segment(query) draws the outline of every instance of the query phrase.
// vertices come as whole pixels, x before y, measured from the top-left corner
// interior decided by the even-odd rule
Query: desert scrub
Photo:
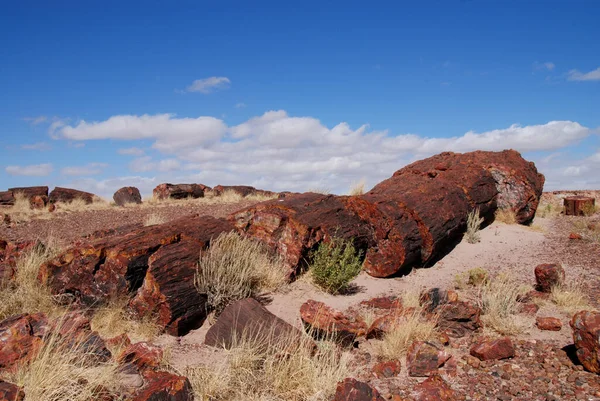
[[[495,277],[489,279],[478,287],[478,294],[477,301],[483,313],[482,318],[484,325],[503,335],[511,335],[523,333],[529,324],[517,316],[520,311],[520,304],[517,300],[528,292],[529,288],[525,286],[517,279],[507,274],[500,274]]]
[[[362,262],[361,260],[362,252],[357,252],[351,241],[337,237],[333,237],[329,242],[321,242],[316,250],[310,253],[310,258],[311,262],[309,268],[313,282],[325,291],[332,294],[342,293],[347,290],[349,284],[360,272],[362,268]]]
[[[265,245],[253,239],[241,236],[234,232],[220,234],[211,244],[208,250],[204,251],[200,256],[197,272],[195,276],[195,284],[198,291],[208,296],[208,308],[218,314],[230,303],[244,298],[255,297],[262,293],[274,290],[284,284],[288,278],[288,273],[280,258],[271,255]]]
[[[495,221],[507,224],[516,224],[516,216],[515,212],[511,209],[498,209],[495,213]]]
[[[49,288],[41,283],[38,279],[39,268],[45,262],[53,258],[59,253],[59,249],[54,240],[50,239],[44,244],[40,242],[20,255],[16,262],[16,270],[13,278],[0,283],[0,321],[14,314],[44,312],[50,316],[54,316],[63,312],[63,308],[59,307],[54,300]]]
[[[480,235],[479,233],[480,227],[484,220],[480,215],[478,207],[469,213],[467,217],[467,230],[465,234],[465,237],[468,243],[472,244],[476,243],[480,241]]]
[[[427,341],[433,339],[436,335],[437,316],[432,316],[426,317],[421,306],[408,313],[403,313],[399,312],[394,324],[389,332],[385,334],[382,340],[376,342],[374,345],[377,354],[386,360],[390,360],[397,359],[401,356],[405,355],[411,344],[416,341]]]
[[[579,279],[568,282],[561,285],[554,286],[551,290],[550,300],[562,310],[570,314],[573,314],[581,310],[588,310],[593,309],[590,304],[589,301],[584,292],[583,280]]]
[[[476,267],[468,270],[468,271],[456,274],[454,278],[454,285],[456,289],[464,289],[468,286],[473,286],[478,287],[484,284],[489,280],[489,276],[488,271],[480,267]]]
[[[154,213],[148,215],[144,221],[144,226],[150,226],[162,224],[166,222],[165,218],[158,214]]]
[[[128,298],[118,298],[110,300],[107,304],[95,309],[90,322],[93,330],[98,332],[104,338],[111,338],[126,333],[133,342],[144,341],[151,341],[159,334],[160,328],[154,320],[150,317],[137,318],[128,313],[127,308]]]
[[[196,400],[329,400],[333,396],[337,383],[348,375],[349,354],[341,351],[332,341],[318,341],[316,349],[312,338],[305,334],[300,338],[296,335],[277,335],[266,327],[262,335],[250,335],[242,334],[225,352],[225,359],[214,366],[200,366],[188,367],[183,373],[190,379]]]
[[[349,193],[350,196],[356,196],[363,195],[365,191],[365,182],[366,181],[362,180],[361,181],[352,183]]]

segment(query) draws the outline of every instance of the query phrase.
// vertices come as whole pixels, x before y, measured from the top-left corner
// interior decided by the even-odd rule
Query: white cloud
[[[32,117],[27,117],[22,120],[29,122],[32,125],[38,125],[42,123],[47,121],[49,119],[45,116],[41,115],[42,116]]]
[[[45,142],[37,142],[39,143],[29,144],[25,144],[21,145],[21,148],[25,150],[33,150],[44,151],[48,151],[52,149],[51,145]]]
[[[144,155],[144,150],[136,147],[133,147],[129,148],[124,148],[118,149],[118,153],[122,155],[127,155],[140,156]]]
[[[101,174],[108,165],[109,164],[103,163],[90,163],[85,166],[74,166],[66,167],[61,169],[61,174],[69,176],[83,176],[96,175]]]
[[[125,186],[134,186],[138,188],[145,199],[151,196],[153,188],[154,188],[161,183],[166,182],[166,180],[153,177],[129,176],[125,176],[121,177],[115,177],[99,180],[90,177],[76,179],[72,181],[63,183],[58,186],[74,188],[96,194],[107,199],[111,199],[113,194],[119,189]]]
[[[536,70],[542,70],[553,71],[555,68],[555,64],[552,62],[547,62],[539,63],[541,62],[536,62],[533,64],[533,68]]]
[[[22,166],[12,165],[5,168],[6,173],[15,176],[48,176],[53,170],[53,166],[49,163],[44,164],[32,165]]]
[[[568,72],[568,80],[573,81],[600,81],[600,67],[596,69],[586,73],[583,73],[575,69]]]
[[[204,94],[208,94],[214,91],[228,88],[231,82],[229,78],[225,77],[218,77],[214,76],[208,78],[196,80],[189,86],[186,89],[187,92],[199,92]]]
[[[592,131],[576,122],[568,121],[552,121],[545,124],[524,126],[514,124],[506,128],[480,132],[470,131],[462,135],[448,138],[438,137],[425,137],[414,134],[392,135],[386,131],[373,131],[366,125],[353,129],[345,122],[328,128],[316,118],[290,116],[283,110],[267,112],[235,126],[228,127],[222,120],[211,117],[177,118],[172,115],[115,116],[103,121],[63,127],[58,133],[62,137],[77,140],[102,139],[154,140],[152,147],[169,158],[157,160],[147,156],[132,160],[129,167],[132,172],[171,172],[164,180],[187,182],[199,182],[213,186],[217,184],[245,184],[275,190],[304,191],[311,187],[326,186],[338,193],[344,193],[357,177],[365,177],[368,186],[372,186],[409,162],[444,151],[464,152],[479,149],[496,151],[511,148],[524,152],[533,151],[555,151],[574,144],[590,135]]]
[[[239,104],[238,102],[235,106],[235,108],[244,108],[248,106],[245,103],[241,102]]]

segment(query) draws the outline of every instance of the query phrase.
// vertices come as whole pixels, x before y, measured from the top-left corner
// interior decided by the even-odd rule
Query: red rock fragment
[[[415,401],[454,401],[458,399],[458,394],[445,382],[441,376],[435,374],[415,386],[411,394]]]
[[[581,235],[577,233],[571,232],[569,235],[569,239],[572,240],[581,240],[582,238],[582,236]]]
[[[587,371],[595,373],[600,373],[600,312],[590,311],[580,311],[573,316],[570,322],[570,325],[573,331],[573,336],[577,357]]]
[[[141,195],[139,191],[136,187],[122,187],[114,193],[113,198],[114,202],[119,206],[123,206],[127,204],[141,204],[142,200]]]
[[[565,278],[565,274],[564,270],[562,266],[558,264],[541,264],[536,266],[534,271],[536,280],[537,288],[540,292],[550,293],[553,287],[559,286],[564,282]]]
[[[120,351],[128,347],[132,344],[130,338],[125,332],[120,335],[110,338],[105,341],[108,349],[114,354],[120,354]]]
[[[338,383],[333,401],[384,401],[385,399],[381,396],[377,390],[366,383],[350,378],[345,378],[342,382]]]
[[[166,199],[170,198],[175,199],[196,198],[200,198],[204,197],[205,191],[211,188],[201,184],[176,184],[164,183],[158,185],[153,191],[154,197],[158,199]]]
[[[402,300],[395,296],[380,296],[382,297],[377,297],[367,300],[361,301],[359,305],[367,307],[384,310],[398,309],[402,309]]]
[[[483,326],[480,319],[481,309],[477,306],[465,301],[446,303],[435,310],[438,312],[438,321],[437,325],[439,329],[445,332],[451,337],[459,338],[465,336],[468,332],[472,332],[477,330]]]
[[[430,343],[421,341],[415,341],[409,348],[407,355],[407,365],[409,376],[422,377],[429,376],[434,373],[446,363],[451,357],[451,355],[445,351]]]
[[[144,372],[144,378],[146,385],[134,395],[131,401],[194,401],[193,391],[189,380],[185,377],[161,371],[156,372],[148,370]]]
[[[470,350],[470,354],[482,360],[495,360],[515,357],[515,350],[511,340],[509,337],[505,337],[495,340],[486,340],[475,343]]]
[[[562,328],[562,323],[560,319],[553,317],[537,317],[536,320],[536,325],[540,330],[553,331],[560,331]]]
[[[530,315],[534,315],[538,312],[539,308],[537,304],[530,302],[526,303],[522,303],[520,306],[520,311],[526,314]]]
[[[81,199],[87,204],[93,203],[95,196],[94,194],[83,191],[67,188],[56,187],[49,195],[49,203],[55,203],[59,202],[68,203],[76,199]]]
[[[131,364],[137,367],[141,371],[151,368],[155,368],[160,366],[163,356],[163,352],[161,348],[150,344],[146,342],[138,342],[129,346],[121,352],[117,359],[120,364]]]
[[[401,370],[401,362],[398,360],[389,361],[381,362],[375,365],[372,370],[374,375],[378,378],[388,378],[396,376],[400,374]]]
[[[0,322],[0,370],[10,370],[18,364],[27,362],[36,356],[43,343],[43,339],[47,332],[48,319],[44,313],[37,313],[35,314],[23,314],[10,317]]]
[[[0,379],[0,401],[22,401],[26,398],[22,388],[14,384]]]
[[[351,343],[357,337],[365,335],[367,328],[365,322],[357,318],[351,317],[320,302],[312,300],[308,300],[301,306],[300,311],[301,319],[309,331],[313,330],[315,335],[320,336],[331,337],[343,343]]]

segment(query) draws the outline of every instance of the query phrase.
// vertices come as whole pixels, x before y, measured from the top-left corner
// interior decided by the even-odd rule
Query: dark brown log
[[[123,206],[130,203],[138,204],[142,204],[142,199],[139,190],[135,187],[123,187],[116,191],[113,196],[113,199],[118,206]]]
[[[282,344],[293,343],[299,344],[303,336],[299,330],[272,314],[257,301],[251,298],[247,298],[233,303],[226,307],[220,315],[216,323],[208,331],[205,338],[205,344],[216,347],[220,347],[229,348],[243,337],[267,343],[280,339]],[[296,337],[298,341],[292,341]]]
[[[203,184],[176,184],[164,183],[159,185],[153,190],[153,194],[155,198],[160,199],[165,199],[169,198],[176,199],[195,198],[199,198],[203,197],[206,190],[211,189]]]
[[[568,197],[564,199],[565,215],[570,216],[580,216],[593,214],[595,210],[595,198],[590,197],[578,196],[574,196],[572,197]]]
[[[257,189],[251,186],[244,186],[240,185],[234,186],[228,186],[218,185],[213,188],[213,192],[216,196],[220,196],[226,191],[231,191],[238,194],[243,197],[251,195],[256,195],[273,196],[277,193],[269,191]]]
[[[33,187],[19,187],[11,188],[7,189],[14,194],[21,193],[27,198],[30,199],[36,196],[48,197],[48,186],[35,186]]]
[[[0,205],[14,205],[15,200],[12,191],[4,191],[0,192]]]
[[[94,194],[86,192],[68,188],[55,187],[50,193],[49,198],[50,203],[55,203],[60,202],[67,203],[72,201],[76,199],[82,199],[87,204],[93,203],[95,196]]]

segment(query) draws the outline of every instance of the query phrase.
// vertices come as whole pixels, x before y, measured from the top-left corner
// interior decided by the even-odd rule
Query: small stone
[[[562,328],[562,323],[559,318],[551,317],[537,317],[536,320],[536,325],[540,330],[555,331],[560,331]]]
[[[486,360],[494,360],[515,357],[515,350],[511,340],[508,336],[503,338],[491,341],[482,341],[473,345],[469,353],[483,361]]]
[[[536,267],[534,271],[537,285],[537,289],[542,292],[550,293],[553,287],[561,285],[565,279],[565,274],[564,270],[562,266],[558,264],[541,264]]]

